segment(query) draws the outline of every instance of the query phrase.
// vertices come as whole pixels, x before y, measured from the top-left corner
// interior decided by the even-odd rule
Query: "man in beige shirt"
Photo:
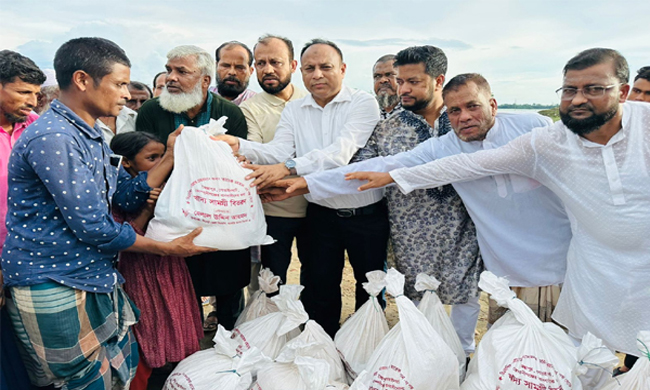
[[[259,39],[254,48],[254,64],[259,84],[264,91],[241,103],[240,107],[244,114],[248,128],[248,140],[267,144],[274,138],[275,132],[286,103],[306,96],[307,92],[297,88],[291,82],[291,77],[297,68],[292,42],[285,37],[266,35]],[[277,240],[275,244],[262,247],[261,256],[262,265],[281,277],[282,281],[286,284],[286,275],[291,259],[291,249],[294,236],[297,240],[298,254],[305,253],[307,240],[301,237],[304,227],[307,203],[304,197],[300,196],[282,201],[264,205],[269,234]],[[252,269],[254,277],[259,271],[259,266]],[[253,277],[253,283],[257,278]]]

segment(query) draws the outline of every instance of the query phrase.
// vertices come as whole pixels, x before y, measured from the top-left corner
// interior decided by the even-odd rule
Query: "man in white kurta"
[[[477,228],[477,239],[486,268],[497,275],[508,278],[512,287],[525,287],[557,286],[563,283],[571,232],[570,223],[562,203],[558,197],[537,181],[515,174],[509,174],[482,178],[474,181],[453,183]],[[453,131],[440,137],[427,140],[412,150],[391,156],[377,157],[332,170],[304,176],[312,199],[317,200],[344,194],[358,193],[359,181],[344,181],[345,173],[360,171],[379,171],[384,172],[403,167],[413,167],[452,155],[495,149],[536,128],[553,124],[550,119],[537,114],[499,114],[495,116],[497,102],[492,99],[489,85],[482,76],[475,74],[466,74],[453,77],[442,91]],[[482,127],[474,135],[463,133],[464,128]],[[481,114],[473,114],[480,105]]]
[[[560,109],[562,121],[547,127],[536,129],[497,149],[453,156],[416,167],[391,171],[388,181],[382,174],[362,174],[374,185],[384,185],[393,180],[404,191],[478,179],[493,175],[516,174],[535,179],[558,195],[565,205],[569,215],[573,235],[568,254],[565,282],[553,319],[569,329],[569,334],[580,340],[588,330],[613,349],[637,356],[636,336],[639,331],[650,329],[650,235],[650,111],[650,105],[632,102],[623,103],[629,90],[627,64],[622,56],[611,49],[591,49],[576,55],[565,67],[564,86],[558,91],[562,98]]]

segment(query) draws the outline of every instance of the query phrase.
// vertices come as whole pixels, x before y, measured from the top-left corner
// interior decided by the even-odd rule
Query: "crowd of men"
[[[214,330],[216,322],[231,330],[245,303],[244,289],[255,290],[260,263],[286,282],[294,240],[301,265],[302,301],[309,315],[333,337],[340,327],[342,271],[346,252],[356,279],[355,304],[357,308],[369,297],[362,287],[366,272],[385,269],[389,239],[397,268],[407,277],[405,294],[417,302],[419,296],[413,287],[417,273],[426,272],[441,281],[438,296],[452,307],[451,318],[468,357],[475,350],[474,335],[480,309],[478,279],[484,269],[508,278],[517,295],[544,321],[555,320],[578,342],[588,330],[602,339],[609,348],[629,354],[622,372],[635,364],[637,331],[650,329],[650,314],[642,309],[648,303],[650,198],[647,178],[650,160],[650,67],[641,68],[630,86],[628,63],[615,49],[586,49],[567,62],[559,94],[561,122],[536,114],[500,114],[488,80],[476,72],[447,77],[447,56],[434,46],[415,46],[378,58],[372,69],[375,96],[344,85],[347,66],[336,43],[318,38],[307,42],[297,57],[290,39],[266,34],[251,48],[238,41],[224,42],[213,56],[201,48],[188,45],[172,48],[150,86],[130,79],[130,60],[115,43],[99,38],[78,38],[65,43],[56,53],[53,70],[41,71],[30,59],[9,50],[0,51],[0,222],[0,246],[2,250],[2,377],[32,385],[87,389],[127,388],[138,364],[136,343],[129,327],[137,321],[137,312],[120,286],[124,281],[115,266],[120,250],[185,256],[199,307],[202,297],[210,296],[215,309],[204,319],[205,330]],[[173,168],[173,146],[183,126],[200,126],[227,115],[225,142],[249,160],[250,176],[263,198],[268,232],[278,242],[259,248],[214,252],[191,243],[200,230],[166,244],[148,239],[112,219],[112,207],[134,212],[146,202],[150,190],[161,186]],[[147,173],[130,178],[107,146],[115,135],[134,131],[151,132],[168,146],[164,158]],[[256,75],[262,93],[249,90],[251,76]],[[490,324],[504,313],[490,306]],[[304,85],[292,84],[292,75],[299,69]],[[11,353],[20,353],[21,362],[6,359]]]

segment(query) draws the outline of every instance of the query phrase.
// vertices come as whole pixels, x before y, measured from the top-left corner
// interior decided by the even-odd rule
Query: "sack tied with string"
[[[273,244],[273,239],[265,233],[267,228],[261,202],[255,188],[249,187],[252,180],[246,181],[245,177],[253,171],[241,167],[233,155],[231,149],[225,142],[212,140],[210,136],[225,133],[223,127],[226,117],[222,117],[219,121],[211,120],[209,124],[199,127],[185,127],[176,141],[174,149],[174,168],[156,204],[154,215],[148,226],[145,236],[158,241],[167,242],[187,234],[199,226],[203,228],[202,233],[193,240],[196,245],[225,250],[238,250],[257,245]]]

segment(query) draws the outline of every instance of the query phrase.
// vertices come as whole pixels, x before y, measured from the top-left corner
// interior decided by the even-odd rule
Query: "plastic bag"
[[[609,384],[613,383],[617,380],[612,377],[613,370],[619,361],[616,355],[610,349],[603,345],[602,340],[590,333],[588,333],[583,337],[581,345],[577,348],[577,365],[573,372],[580,381],[583,389],[595,390],[600,389]]]
[[[571,340],[560,327],[552,323],[542,323],[527,305],[516,297],[515,293],[510,290],[507,279],[498,277],[485,270],[481,275],[479,283],[480,288],[491,295],[498,305],[510,309],[503,317],[499,319],[483,337],[469,366],[466,379],[461,388],[465,390],[518,390],[540,388],[551,388],[560,390],[581,389],[580,381],[573,377],[573,370],[577,362],[577,349]]]
[[[274,362],[263,366],[259,371],[256,383],[251,388],[251,390],[324,390],[328,383],[328,375],[330,369],[328,363],[323,360],[302,356],[297,356],[292,362]]]
[[[366,365],[372,354],[389,330],[388,324],[383,310],[377,301],[377,297],[385,287],[386,272],[382,271],[372,271],[365,274],[368,281],[362,285],[371,298],[363,304],[341,327],[335,336],[334,341],[337,348],[346,363],[346,367],[351,381],[355,379],[358,373],[364,370]]]
[[[213,340],[215,344],[214,348],[197,352],[189,356],[178,364],[166,381],[163,390],[208,390],[212,389],[229,390],[247,390],[252,382],[252,376],[255,372],[255,366],[265,361],[265,359],[257,348],[249,349],[239,356],[236,352],[237,342],[230,339],[231,334],[220,325]]]
[[[267,295],[278,291],[278,285],[281,280],[279,276],[275,276],[268,268],[261,268],[258,278],[260,289],[255,292],[235,323],[235,327],[247,322],[279,310],[276,304]]]
[[[210,124],[198,128],[186,126],[178,138],[174,148],[174,168],[157,202],[154,213],[154,217],[149,224],[145,236],[155,240],[167,242],[187,234],[198,227],[203,227],[202,233],[193,240],[196,245],[227,250],[239,250],[253,246],[273,243],[273,239],[266,234],[267,227],[260,199],[255,189],[250,187],[251,182],[244,179],[251,171],[240,166],[233,155],[230,147],[224,142],[211,140],[208,133],[217,133],[221,131],[217,121],[211,120]]]
[[[400,317],[400,322],[390,330],[372,355],[364,371],[360,373],[350,388],[351,390],[388,389],[435,390],[459,390],[459,381],[458,362],[453,352],[424,316],[407,297],[403,296],[404,276],[391,267],[388,271],[386,278],[386,289],[388,293],[395,297]]]
[[[637,345],[640,351],[639,358],[631,369],[626,373],[616,377],[614,381],[607,386],[602,388],[602,390],[650,390],[650,331],[640,331],[637,337]]]
[[[415,286],[416,291],[424,291],[423,297],[418,306],[418,308],[424,315],[433,327],[455,354],[459,363],[459,374],[460,384],[464,380],[466,369],[466,355],[456,331],[441,301],[435,292],[438,288],[440,283],[435,277],[422,273],[417,275]]]
[[[330,336],[326,333],[320,325],[312,320],[306,322],[303,332],[298,336],[287,343],[283,348],[276,360],[279,361],[293,361],[297,356],[310,357],[323,360],[328,363],[329,369],[329,381],[346,382],[346,372],[343,363],[334,343]]]
[[[289,341],[300,334],[298,327],[309,319],[302,303],[297,299],[304,286],[296,285],[285,285],[280,287],[280,294],[271,298],[278,308],[279,312],[271,313],[240,325],[233,330],[232,336],[238,343],[237,352],[240,354],[252,347],[257,347],[266,356],[275,359],[284,345]]]

